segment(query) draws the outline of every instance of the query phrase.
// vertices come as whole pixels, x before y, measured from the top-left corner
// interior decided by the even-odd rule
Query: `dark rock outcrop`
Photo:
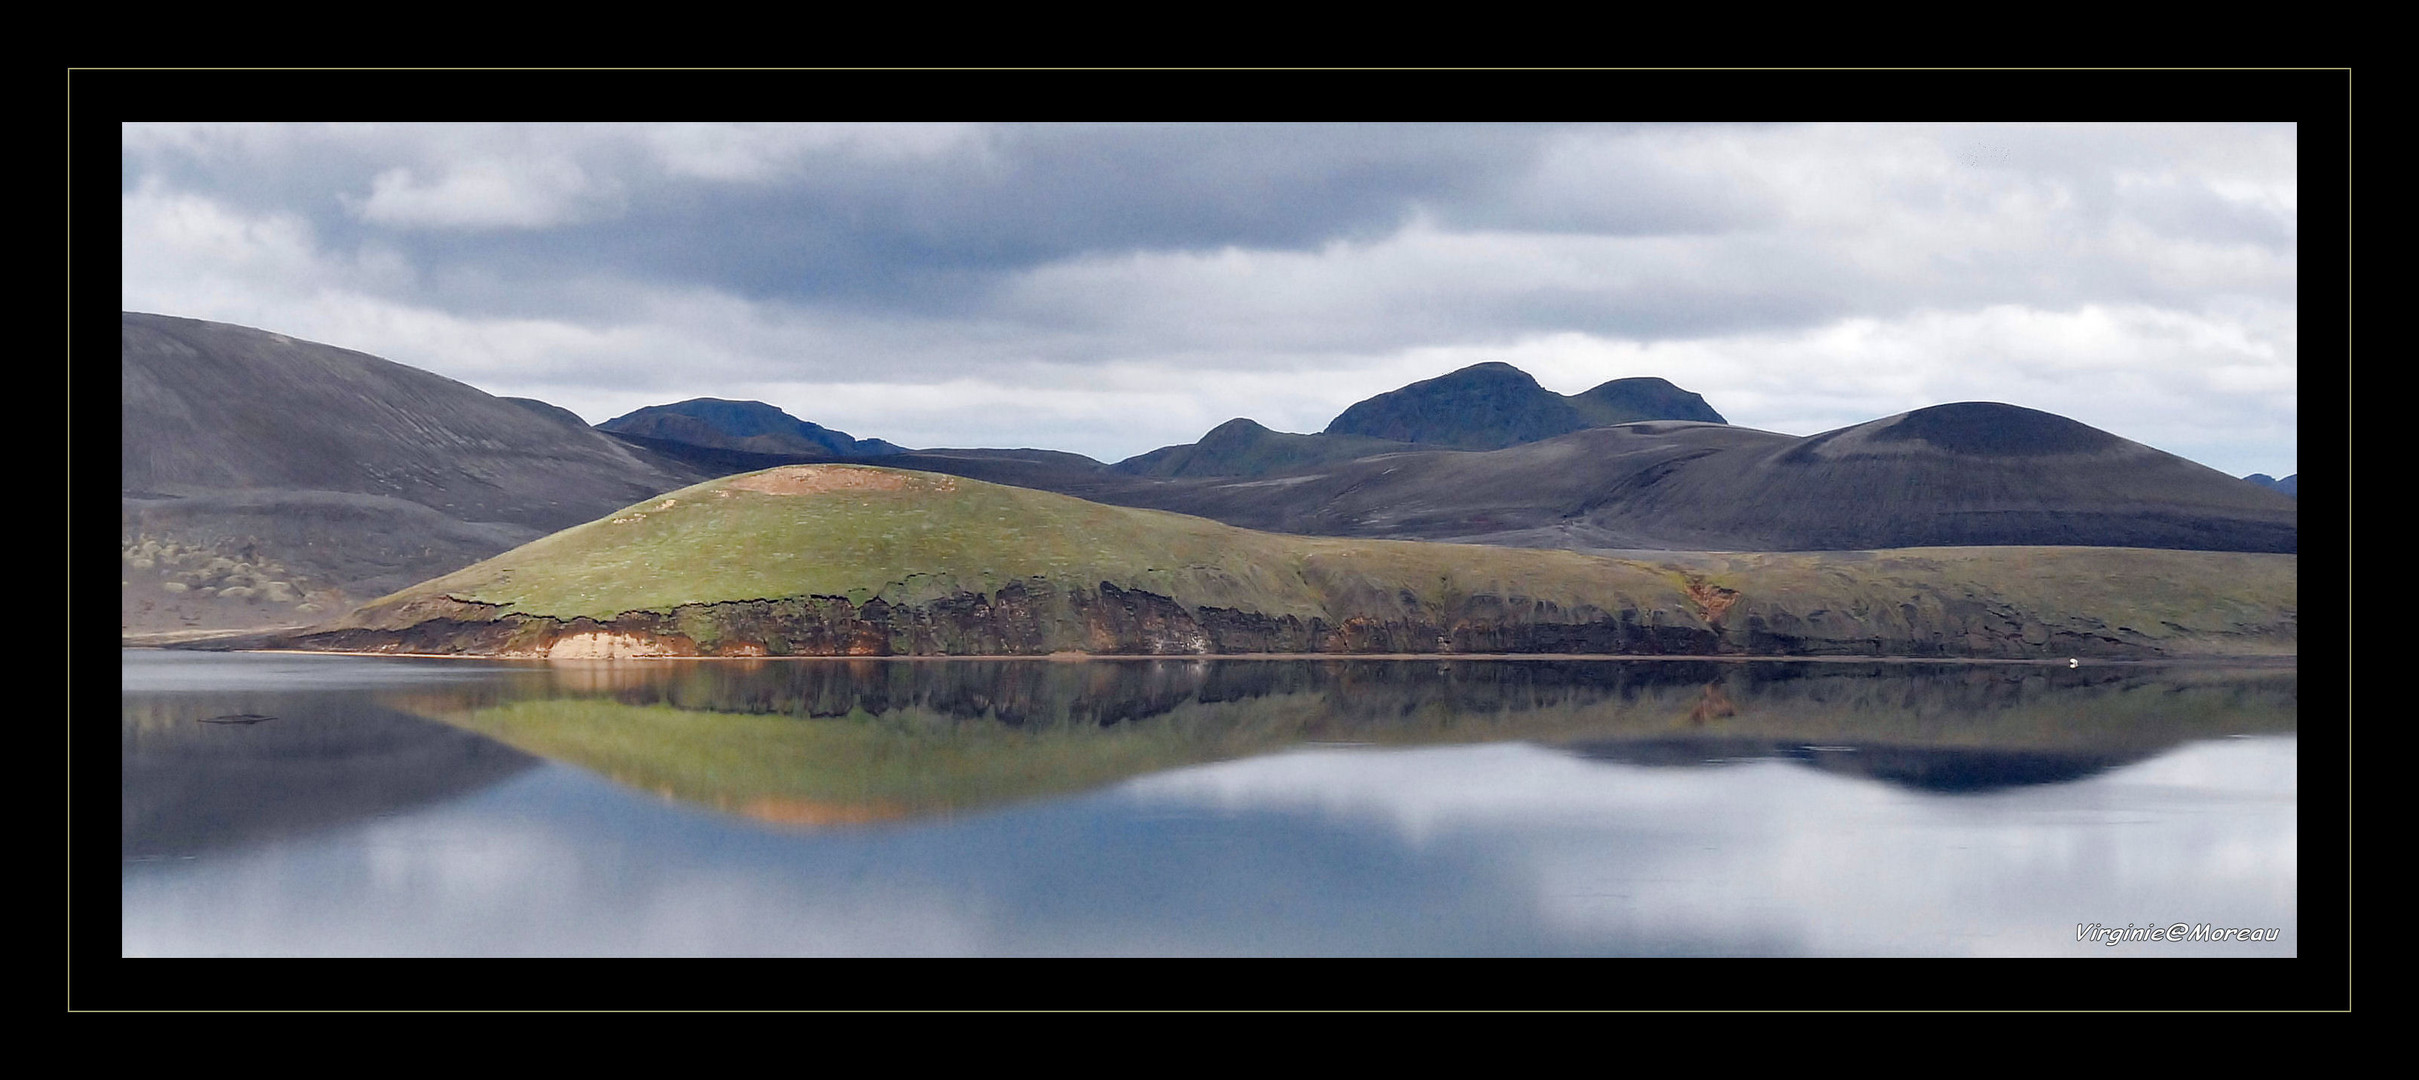
[[[1918,597],[1895,607],[1857,612],[1795,610],[1786,600],[1749,602],[1731,590],[1712,590],[1698,612],[1562,610],[1479,595],[1429,616],[1350,616],[1333,622],[1212,607],[1189,608],[1165,596],[1103,582],[1097,588],[1060,592],[1036,582],[1012,584],[989,596],[963,593],[918,606],[820,596],[685,605],[668,612],[631,611],[610,619],[533,617],[455,600],[389,614],[377,625],[313,631],[274,640],[278,647],[331,651],[582,659],[630,656],[947,656],[1330,654],[1562,654],[1608,656],[1927,657],[1969,659],[2148,658],[2200,654],[2211,634],[2160,637],[2081,615],[2020,611],[1998,601]],[[2292,649],[2295,629],[2289,612],[2282,623],[2240,626],[2246,653]]]
[[[630,612],[609,620],[545,618],[490,611],[485,619],[410,612],[399,626],[316,631],[283,639],[288,647],[337,651],[522,656],[766,656],[1045,655],[1078,652],[1099,655],[1196,655],[1269,653],[1577,653],[1611,655],[1706,655],[1725,650],[1718,630],[1641,611],[1556,613],[1564,619],[1510,619],[1491,598],[1475,598],[1464,610],[1435,619],[1352,617],[1335,622],[1217,608],[1189,609],[1167,597],[1103,582],[1095,589],[1056,593],[1042,583],[1014,583],[991,595],[961,594],[916,607],[873,600],[860,605],[840,596],[687,605],[670,612]]]

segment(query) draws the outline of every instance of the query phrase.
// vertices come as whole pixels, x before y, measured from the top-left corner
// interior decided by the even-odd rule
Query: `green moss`
[[[924,474],[885,472],[910,481],[901,488],[779,495],[746,490],[725,477],[550,536],[388,599],[442,594],[535,615],[608,619],[628,610],[669,612],[685,604],[810,595],[916,606],[963,592],[991,594],[1007,581],[1042,581],[1062,590],[1093,589],[1102,581],[1171,597],[1187,607],[1213,606],[1300,617],[1335,616],[1334,593],[1399,595],[1409,582],[1417,604],[1442,605],[1445,595],[1476,591],[1578,602],[1602,594],[1607,583],[1662,594],[1667,586],[1657,575],[1572,553],[1386,541],[1334,540],[1259,533],[1184,515],[1101,505],[1049,493]]]

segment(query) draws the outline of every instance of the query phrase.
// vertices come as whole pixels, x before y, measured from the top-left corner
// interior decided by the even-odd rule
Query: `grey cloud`
[[[1141,365],[1189,387],[1234,372],[1377,371],[1420,350],[1487,350],[1572,332],[1606,347],[1783,337],[1853,320],[1920,321],[1920,313],[2136,305],[2236,319],[2227,303],[2283,313],[2242,331],[2289,352],[2295,277],[2292,125],[1981,126],[1911,125],[1152,125],[901,126],[128,126],[120,160],[124,190],[197,195],[233,213],[208,237],[164,240],[160,271],[128,274],[129,302],[164,297],[268,323],[390,335],[338,343],[407,360],[636,386],[717,376],[765,383],[861,380],[928,387],[971,375],[1006,385],[1024,363],[1090,373]],[[537,202],[451,211],[441,199],[481,194],[474,180],[525,167],[504,189]],[[1910,407],[1863,396],[1851,422]],[[372,214],[381,178],[409,199]],[[1168,430],[1133,449],[1197,437],[1199,430]],[[276,250],[244,262],[221,251],[269,245]],[[861,436],[893,433],[816,414]],[[1740,371],[1739,386],[1769,383],[1773,373]]]
[[[542,139],[511,127],[434,134],[422,127],[385,133],[319,129],[207,132],[182,138],[131,138],[123,159],[128,191],[147,173],[246,209],[304,214],[328,244],[342,248],[378,238],[423,261],[471,260],[513,277],[562,263],[660,283],[709,286],[752,299],[839,301],[914,308],[960,301],[991,275],[1098,251],[1211,249],[1227,244],[1302,251],[1339,238],[1375,238],[1396,229],[1420,200],[1451,202],[1462,191],[1524,168],[1546,129],[1417,125],[1256,125],[1010,126],[926,155],[870,157],[838,151],[796,154],[764,182],[726,182],[669,172],[636,133],[586,127]],[[423,187],[481,162],[556,160],[614,185],[625,204],[616,214],[569,220],[550,229],[453,233],[386,226],[361,214],[382,179],[404,173]]]

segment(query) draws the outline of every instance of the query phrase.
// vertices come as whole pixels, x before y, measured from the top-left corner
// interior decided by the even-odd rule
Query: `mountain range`
[[[1590,428],[1643,420],[1726,421],[1701,398],[1656,377],[1611,380],[1579,395],[1562,395],[1543,388],[1528,374],[1507,364],[1490,361],[1369,398],[1348,408],[1321,433],[1310,435],[1276,432],[1245,417],[1215,427],[1195,443],[1168,446],[1116,463],[1110,469],[1123,474],[1161,478],[1260,477],[1344,462],[1378,454],[1429,449],[1491,450],[1536,441]]]
[[[2059,416],[2002,403],[1950,403],[1805,437],[1732,427],[1699,396],[1656,378],[1619,379],[1575,395],[1557,395],[1509,364],[1479,364],[1356,403],[1318,434],[1287,434],[1239,417],[1196,440],[1112,463],[1043,449],[908,449],[803,422],[768,404],[703,398],[638,410],[594,427],[542,400],[502,397],[365,354],[243,327],[129,312],[123,314],[123,628],[129,633],[302,624],[704,479],[784,465],[849,461],[1040,489],[1107,504],[1175,511],[1252,529],[1332,537],[1442,540],[1600,552],[1853,550],[1934,545],[2072,545],[2291,553],[2297,547],[2295,499]]]

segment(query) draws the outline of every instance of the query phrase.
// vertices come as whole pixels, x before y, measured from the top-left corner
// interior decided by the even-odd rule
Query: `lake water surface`
[[[556,663],[127,650],[122,655],[122,952],[128,956],[449,955],[2294,956],[2297,950],[2296,673],[2289,668],[1538,660],[663,661]],[[2131,930],[2180,924],[2274,940],[2122,940]]]

